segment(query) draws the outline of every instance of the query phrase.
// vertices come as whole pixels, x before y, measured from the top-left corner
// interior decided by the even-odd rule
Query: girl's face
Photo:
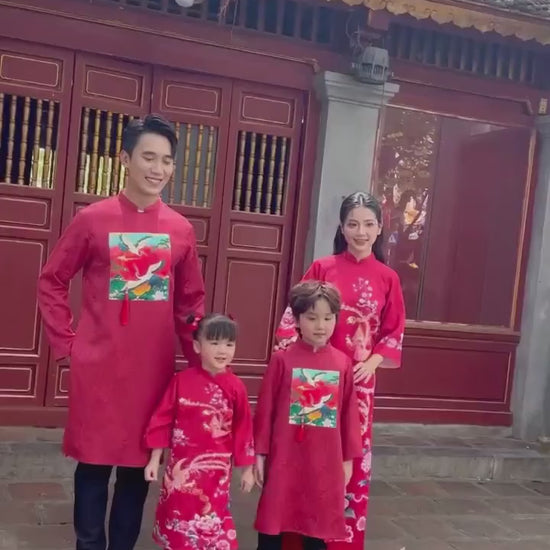
[[[351,210],[348,215],[341,228],[348,247],[348,251],[358,259],[362,259],[367,257],[371,254],[373,245],[381,232],[382,228],[377,219],[374,211],[366,207],[360,206]]]
[[[323,297],[316,301],[315,305],[296,319],[296,324],[300,332],[303,341],[315,348],[323,347],[328,343],[334,331],[336,323],[336,315],[331,311],[329,303]]]
[[[227,339],[209,340],[199,336],[198,340],[193,341],[194,350],[200,356],[201,360],[202,368],[211,373],[216,374],[225,370],[228,365],[232,362],[235,354],[235,342]]]

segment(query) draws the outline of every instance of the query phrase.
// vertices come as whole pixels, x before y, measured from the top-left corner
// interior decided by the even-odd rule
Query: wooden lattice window
[[[505,79],[531,85],[540,85],[542,75],[539,72],[541,54],[530,49],[519,45],[493,42],[440,32],[433,30],[428,30],[397,24],[391,24],[388,38],[388,43],[391,56],[397,58],[439,67],[468,72],[488,77]]]
[[[116,195],[123,188],[126,176],[125,169],[121,164],[119,154],[121,147],[123,129],[132,117],[119,113],[86,107],[82,110],[77,192],[100,196]]]
[[[135,117],[123,114],[85,107],[82,112],[81,131],[81,144],[79,162],[77,192],[101,196],[117,195],[125,185],[127,174],[120,161],[120,154],[123,130],[127,123]],[[163,194],[163,200],[172,204],[207,207],[211,204],[217,145],[217,129],[211,126],[176,123],[174,125],[178,138],[178,148],[174,173]]]
[[[58,127],[60,106],[58,102],[4,93],[0,92],[0,182],[43,188],[52,188],[54,184],[57,157]]]
[[[254,132],[240,131],[233,198],[233,210],[266,214],[281,215],[287,187],[289,156],[291,142],[289,138]]]
[[[328,5],[312,0],[231,0],[227,3],[223,0],[204,0],[187,9],[177,5],[174,0],[85,0],[88,2],[108,4],[157,12],[172,16],[179,16],[198,20],[215,22],[234,27],[313,43],[337,51],[345,51],[348,47],[348,41],[345,30],[350,11],[350,7]]]
[[[175,126],[178,137],[178,149],[174,174],[165,191],[164,199],[167,203],[202,207],[210,207],[212,202],[213,186],[215,171],[218,139],[217,128],[200,124],[182,124],[176,122]]]

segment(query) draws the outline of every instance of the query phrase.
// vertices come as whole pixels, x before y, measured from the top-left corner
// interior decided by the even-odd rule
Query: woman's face
[[[352,208],[342,226],[342,231],[348,247],[349,252],[359,259],[365,258],[371,254],[373,245],[381,232],[382,228],[377,219],[374,211],[366,207],[360,207]]]

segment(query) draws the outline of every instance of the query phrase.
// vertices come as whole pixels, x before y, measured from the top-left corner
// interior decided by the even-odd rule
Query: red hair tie
[[[202,319],[202,317],[198,315],[191,315],[187,318],[186,325],[186,329],[191,332],[193,332],[197,330],[200,322]]]

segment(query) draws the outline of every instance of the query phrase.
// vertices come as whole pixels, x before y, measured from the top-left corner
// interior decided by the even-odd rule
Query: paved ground
[[[368,524],[367,550],[544,550],[550,550],[550,483],[483,483],[443,481],[385,482],[373,482],[373,493]],[[63,550],[72,548],[71,505],[71,488],[69,482],[19,482],[0,484],[0,549],[5,550]],[[237,495],[234,508],[242,550],[254,549],[254,534],[251,528],[255,498]],[[149,502],[139,550],[153,549],[154,545],[148,541],[154,501]]]
[[[366,550],[550,550],[550,457],[545,449],[512,439],[506,431],[441,428],[399,427],[376,427],[375,472],[367,531]],[[74,550],[72,526],[72,463],[59,454],[60,431],[0,428],[0,550]],[[255,536],[252,526],[257,495],[245,496],[235,492],[233,509],[238,529],[241,550],[254,550]],[[148,503],[139,550],[154,550],[150,535],[155,499],[154,490]]]

